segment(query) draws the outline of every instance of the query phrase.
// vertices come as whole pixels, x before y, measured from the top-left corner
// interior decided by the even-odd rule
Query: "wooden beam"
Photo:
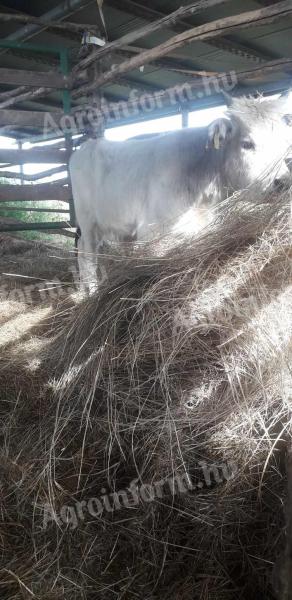
[[[22,179],[25,181],[37,181],[46,177],[50,177],[56,174],[58,174],[66,171],[66,165],[62,165],[64,166],[57,167],[32,175],[23,174],[23,175],[9,171],[4,171],[0,169],[0,178],[13,179]],[[62,176],[62,182],[64,185],[64,179],[66,179],[67,175]]]
[[[50,29],[53,29],[65,31],[82,34],[86,31],[94,32],[98,33],[98,28],[91,24],[83,24],[67,22],[57,21],[48,22],[40,18],[25,14],[0,12],[0,22],[16,22],[24,24],[33,24]]]
[[[51,93],[52,87],[41,87],[31,91],[31,85],[27,85],[25,86],[21,86],[10,91],[0,93],[0,102],[4,101],[3,104],[0,104],[0,108],[2,108],[14,105],[20,102],[28,101],[40,96],[46,96]],[[75,83],[81,82],[88,81],[87,71],[82,72],[78,73]],[[65,77],[69,89],[71,89],[73,82],[71,75],[70,77]],[[51,72],[47,72],[47,75],[55,75]],[[47,80],[45,77],[45,84]],[[22,74],[25,71],[21,71]],[[64,77],[61,74],[60,77]]]
[[[33,100],[35,98],[46,95],[48,93],[50,93],[51,89],[47,88],[40,88],[36,90],[31,90],[15,96],[8,98],[0,103],[0,109],[6,108],[13,105],[29,100]]]
[[[76,233],[75,232],[70,230],[64,229],[54,230],[54,229],[52,230],[43,230],[43,232],[48,232],[46,233],[61,235],[75,239],[76,235]],[[70,223],[70,227],[72,227],[71,225]]]
[[[151,20],[155,20],[161,18],[162,12],[150,6],[145,6],[134,0],[107,0],[107,5],[117,9],[123,12],[127,12],[142,19]]]
[[[219,73],[216,71],[204,71],[200,68],[191,60],[187,58],[184,61],[178,54],[176,55],[172,53],[172,55],[166,58],[159,59],[159,60],[152,61],[148,64],[159,69],[182,73],[183,74],[195,75],[202,76],[213,76]],[[133,47],[126,46],[126,48],[122,48],[115,53],[119,57],[121,55],[125,57],[130,58],[134,55],[140,54],[140,53],[145,51],[145,48]]]
[[[153,84],[149,82],[145,82],[143,79],[139,80],[137,78],[131,77],[119,77],[117,81],[115,82],[116,84],[127,88],[139,90],[145,93],[153,93],[156,91],[160,91],[163,86],[158,86],[157,84]]]
[[[1,84],[10,85],[37,87],[45,86],[46,88],[59,89],[69,89],[71,85],[71,79],[68,77],[56,72],[41,72],[25,70],[2,68],[0,68],[0,78]]]
[[[226,89],[226,85],[230,80],[230,73],[222,73],[215,77],[205,78],[203,82],[199,79],[169,88],[153,95],[154,101],[157,107],[161,108],[176,104],[181,105],[185,103],[187,105],[193,102],[198,98],[210,97],[220,93],[221,89]],[[280,59],[268,62],[264,65],[258,65],[251,69],[238,72],[233,72],[233,83],[240,83],[253,80],[260,81],[266,76],[279,72],[292,72],[292,58],[290,59]],[[125,110],[127,114],[132,114],[143,115],[143,104],[138,98],[135,100],[121,103],[112,103],[106,106],[103,110],[103,114],[108,117],[117,119],[116,115]],[[81,105],[79,108],[80,112],[86,110],[86,105],[83,109]],[[100,116],[99,111],[96,111],[96,119]],[[153,119],[155,116],[155,111],[153,111]]]
[[[40,111],[44,114],[45,113],[50,113],[57,112],[60,108],[60,101],[58,103],[54,100],[42,98],[42,92],[40,92],[40,96],[38,96],[38,89],[37,92],[31,99],[28,96],[27,99],[22,102],[21,101],[11,106],[15,111],[19,110],[28,111]]]
[[[32,175],[27,175],[27,180],[32,181],[37,181],[44,178],[49,177],[51,177],[56,174],[62,173],[66,173],[66,169],[67,165],[65,163],[64,165],[50,169],[46,171],[43,171],[39,173]],[[62,177],[62,182],[61,180],[62,185],[63,185],[68,182],[67,178],[67,174]]]
[[[65,221],[63,222],[57,222],[35,223],[25,223],[21,221],[17,223],[2,224],[0,223],[0,232],[4,232],[27,231],[36,231],[53,230],[61,229],[62,230],[66,228],[70,228],[70,223]]]
[[[17,165],[21,163],[21,162],[26,163],[52,164],[57,163],[66,164],[68,157],[66,152],[57,149],[47,148],[40,148],[20,151],[15,149],[4,149],[0,148],[0,163],[8,163]]]
[[[69,207],[68,209],[52,208],[42,208],[30,207],[14,206],[12,207],[8,206],[8,207],[3,203],[2,207],[0,204],[0,211],[7,212],[13,212],[21,210],[21,212],[29,212],[52,213],[60,213],[69,214]],[[0,223],[1,221],[1,214],[0,216]]]
[[[274,3],[278,0],[257,0],[257,3],[263,6],[267,6],[269,5],[276,4]]]
[[[212,39],[208,40],[208,44],[233,54],[241,56],[253,62],[262,62],[268,60],[276,59],[277,57],[262,51],[251,48],[245,44],[239,42],[222,36],[220,39]],[[108,5],[123,11],[127,11],[129,14],[134,15],[146,20],[151,21],[164,17],[165,13],[141,4],[133,0],[107,0]],[[173,25],[172,25],[171,29],[176,32],[181,33],[187,29],[193,27],[193,23],[185,20],[181,20]]]
[[[228,1],[229,0],[198,0],[187,6],[182,6],[177,10],[141,28],[131,32],[114,41],[107,44],[101,48],[95,50],[78,64],[75,70],[87,68],[91,64],[97,60],[103,58],[112,52],[154,33],[164,28],[171,27],[184,17],[192,16],[207,9]]]
[[[205,40],[219,36],[225,33],[232,33],[252,26],[261,25],[265,25],[279,19],[292,15],[292,5],[291,0],[285,0],[272,6],[220,19],[191,29],[181,34],[174,36],[164,43],[129,59],[118,65],[113,65],[111,70],[104,73],[98,77],[90,84],[83,86],[83,88],[73,91],[72,96],[79,97],[111,81],[114,81],[117,77],[147,64],[153,60],[167,55],[173,50],[184,46],[192,42]]]
[[[26,91],[27,91],[27,88],[25,86],[21,86],[5,92],[1,92],[0,95],[0,101],[3,101],[17,95],[21,94]]]
[[[182,60],[180,56],[179,59],[173,58],[173,54],[171,57],[164,58],[149,62],[149,65],[156,67],[159,69],[166,70],[173,72],[178,72],[184,74],[194,75],[201,76],[214,76],[220,73],[217,71],[204,70],[195,66],[192,60],[188,60],[190,59]],[[130,50],[128,46],[127,49],[120,49],[117,54],[130,58],[134,55],[139,54],[146,49],[139,49],[135,48]]]
[[[44,129],[45,126],[49,119],[53,122],[59,127],[60,121],[63,116],[62,112],[57,112],[46,113],[39,111],[22,111],[18,110],[0,109],[0,127],[5,126],[12,126],[16,128],[29,127],[35,129]]]
[[[56,200],[69,202],[70,198],[69,188],[63,187],[62,184],[55,184],[25,185],[14,185],[4,184],[0,185],[0,202],[23,201],[41,201]]]

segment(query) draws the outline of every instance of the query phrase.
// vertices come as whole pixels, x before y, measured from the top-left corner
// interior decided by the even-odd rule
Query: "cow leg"
[[[78,244],[78,260],[80,279],[81,291],[85,294],[94,292],[97,288],[96,256],[97,249],[96,244],[96,236],[93,229],[87,232],[81,231],[81,237]]]

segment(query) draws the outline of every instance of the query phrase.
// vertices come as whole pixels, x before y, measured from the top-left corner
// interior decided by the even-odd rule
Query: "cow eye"
[[[253,141],[249,140],[243,140],[241,144],[242,148],[246,150],[253,150],[255,149],[255,145]]]

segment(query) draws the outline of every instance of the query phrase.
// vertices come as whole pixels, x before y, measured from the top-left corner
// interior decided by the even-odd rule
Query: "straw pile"
[[[292,346],[292,257],[290,224],[290,190],[281,195],[254,199],[244,193],[223,204],[216,222],[196,238],[183,239],[161,257],[152,245],[142,247],[121,262],[117,256],[98,294],[69,309],[60,306],[52,313],[50,330],[46,318],[31,329],[30,335],[39,340],[39,346],[26,338],[0,352],[1,414],[1,563],[0,593],[3,600],[203,600],[259,600],[291,597],[290,567],[292,518],[288,500],[292,485],[290,452],[292,404],[291,364]]]

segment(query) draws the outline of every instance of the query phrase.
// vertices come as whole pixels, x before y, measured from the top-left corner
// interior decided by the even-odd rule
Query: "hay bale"
[[[288,560],[283,504],[286,497],[287,478],[285,458],[291,439],[292,250],[290,224],[290,191],[281,195],[254,199],[244,194],[223,204],[216,222],[197,238],[184,239],[163,255],[155,255],[153,245],[143,247],[122,262],[117,256],[99,293],[67,311],[55,312],[50,335],[45,324],[37,326],[39,337],[45,330],[47,338],[40,349],[27,348],[26,356],[20,355],[20,347],[0,355],[2,444],[1,477],[1,530],[3,571],[0,579],[1,599],[35,598],[39,600],[169,600],[219,600],[284,598]]]

